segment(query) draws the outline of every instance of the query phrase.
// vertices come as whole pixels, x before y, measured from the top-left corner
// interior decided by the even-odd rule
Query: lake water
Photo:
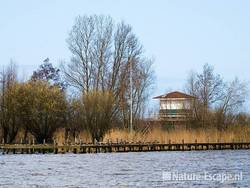
[[[0,155],[0,187],[14,187],[18,188],[25,187],[115,187],[209,187],[250,187],[250,150],[227,151],[223,151],[201,151],[179,152],[158,152],[124,153],[77,154],[55,154],[11,155]]]

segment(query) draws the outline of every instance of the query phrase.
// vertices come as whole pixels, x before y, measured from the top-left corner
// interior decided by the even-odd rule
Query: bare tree
[[[89,16],[77,17],[74,25],[67,40],[72,55],[70,63],[64,63],[62,67],[65,74],[65,78],[68,84],[78,89],[84,95],[93,92],[111,93],[113,98],[112,115],[107,117],[119,119],[125,127],[128,123],[128,118],[130,94],[129,85],[130,87],[129,76],[132,67],[133,83],[133,113],[134,117],[140,117],[143,112],[143,106],[148,96],[149,89],[152,85],[153,81],[152,60],[147,59],[144,54],[142,46],[132,31],[132,28],[124,23],[115,24],[111,17],[105,16]]]
[[[235,116],[237,116],[236,114],[245,101],[245,99],[247,95],[247,84],[243,82],[242,82],[237,78],[236,77],[233,81],[226,84],[225,83],[224,93],[223,91],[224,95],[223,98],[217,110],[217,114],[216,118],[217,122],[217,126],[218,128],[222,128],[231,123],[232,123],[233,119],[231,119]],[[231,118],[227,118],[230,117],[226,115],[230,114],[232,115]]]
[[[220,75],[214,73],[214,69],[211,65],[207,64],[206,63],[203,67],[203,71],[202,73],[197,75],[197,83],[198,93],[201,99],[205,109],[208,109],[212,105],[222,99],[223,95],[222,91],[224,86],[223,81]]]
[[[203,127],[208,124],[210,123],[209,119],[210,113],[209,109],[215,107],[216,104],[222,100],[223,96],[223,92],[224,84],[222,79],[219,75],[214,73],[214,69],[211,65],[207,64],[203,65],[203,69],[202,73],[198,74],[193,72],[190,76],[188,80],[188,92],[197,98],[194,105],[194,109],[196,116],[197,120],[200,122]]]
[[[213,67],[207,64],[204,64],[202,73],[197,73],[193,72],[189,75],[186,87],[188,93],[196,97],[193,108],[195,115],[195,123],[203,127],[210,125],[215,125],[219,128],[228,123],[233,121],[233,118],[237,112],[244,102],[247,92],[247,84],[239,81],[238,79],[233,80],[232,82],[226,83],[223,81],[220,75],[214,73]]]
[[[193,111],[194,116],[193,120],[191,120],[192,125],[191,126],[195,127],[199,126],[199,124],[202,120],[201,121],[201,117],[202,119],[200,109],[202,109],[203,106],[201,100],[200,101],[198,92],[199,90],[197,82],[197,73],[193,71],[191,71],[188,77],[186,85],[186,92],[190,94],[191,95],[196,97],[194,101],[193,99],[193,103],[191,107]]]

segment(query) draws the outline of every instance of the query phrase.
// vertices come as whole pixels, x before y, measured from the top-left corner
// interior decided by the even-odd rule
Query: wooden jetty
[[[67,152],[74,153],[95,153],[128,152],[142,152],[165,151],[180,151],[203,150],[224,150],[228,149],[229,150],[250,149],[250,142],[246,142],[210,143],[200,143],[196,142],[192,143],[184,143],[184,141],[181,143],[173,143],[172,144],[170,140],[169,143],[163,143],[165,144],[155,142],[151,143],[127,143],[129,142],[121,143],[112,143],[82,144],[70,144],[65,145],[49,144],[0,144],[0,152],[3,154],[26,154],[43,153],[41,154],[50,153],[69,153]]]

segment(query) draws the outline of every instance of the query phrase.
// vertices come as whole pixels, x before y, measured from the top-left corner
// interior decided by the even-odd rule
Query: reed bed
[[[192,143],[196,141],[201,143],[210,142],[250,142],[250,126],[239,126],[235,127],[230,127],[222,131],[215,128],[205,129],[181,129],[164,130],[159,128],[155,128],[150,131],[146,134],[143,134],[139,132],[135,132],[131,133],[126,130],[113,130],[105,136],[104,140],[110,140],[115,141],[118,139],[123,141],[134,142],[152,142],[156,141],[162,143],[168,143],[171,139],[171,143],[179,143],[186,142]]]
[[[196,141],[201,143],[212,142],[250,142],[250,126],[231,126],[224,130],[219,130],[215,128],[200,129],[191,129],[179,128],[167,130],[157,127],[149,129],[145,134],[140,131],[133,131],[132,133],[125,129],[114,129],[108,132],[104,137],[103,142],[138,142],[150,142],[169,143],[170,139],[172,143],[182,143],[183,141],[186,143],[193,143]],[[70,134],[66,139],[65,136],[65,129],[60,129],[54,134],[54,138],[58,144],[73,143],[77,142],[86,143],[91,143],[92,141],[90,134],[88,132],[84,131],[81,132],[74,137]],[[22,140],[23,136],[23,132],[19,132],[16,142],[18,143]],[[32,135],[28,134],[28,138],[32,143]]]

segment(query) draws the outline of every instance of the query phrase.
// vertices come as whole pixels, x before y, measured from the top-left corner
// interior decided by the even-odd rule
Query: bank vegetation
[[[191,142],[195,138],[201,141],[240,140],[249,141],[250,119],[248,114],[242,112],[242,107],[247,97],[247,84],[236,78],[230,82],[225,82],[220,75],[215,73],[211,65],[205,64],[201,73],[194,72],[187,78],[186,92],[196,97],[193,107],[194,117],[184,124],[180,129],[166,123],[150,120],[147,114],[150,110],[148,106],[155,79],[153,67],[153,60],[145,55],[143,47],[138,38],[133,32],[131,26],[123,22],[117,23],[109,16],[94,16],[81,16],[77,17],[67,39],[67,44],[71,55],[70,60],[61,62],[60,68],[56,67],[50,62],[49,58],[45,59],[38,69],[34,71],[30,78],[24,81],[18,79],[18,73],[15,63],[11,61],[7,67],[2,67],[0,74],[0,132],[2,142],[6,143],[27,142],[34,139],[36,143],[51,142],[56,141],[61,143],[78,141],[97,142],[109,140],[146,141],[153,141],[166,142],[170,139],[175,142],[184,139]],[[129,131],[131,112],[133,119],[133,132]]]

